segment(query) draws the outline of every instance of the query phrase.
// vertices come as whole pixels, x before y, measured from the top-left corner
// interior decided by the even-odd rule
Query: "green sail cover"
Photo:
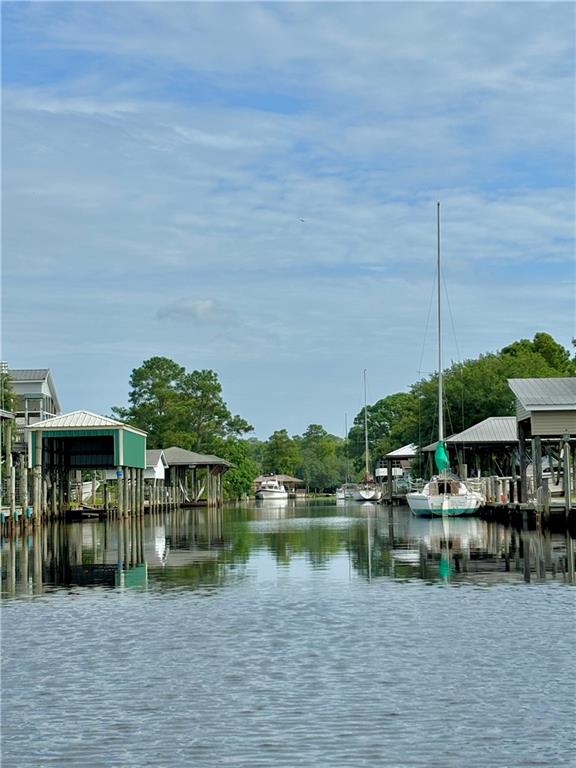
[[[444,441],[439,441],[434,455],[435,461],[437,467],[439,472],[443,472],[445,470],[449,467],[449,459],[446,450]]]

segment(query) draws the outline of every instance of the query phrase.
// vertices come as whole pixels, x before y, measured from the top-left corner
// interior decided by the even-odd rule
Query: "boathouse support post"
[[[10,515],[12,519],[14,519],[16,506],[16,470],[13,462],[11,450],[9,450],[6,459],[9,481],[9,497]],[[10,430],[8,433],[8,439],[11,443]]]
[[[518,500],[521,504],[527,502],[528,491],[527,478],[527,463],[526,446],[527,430],[524,422],[520,421],[518,424],[519,452],[520,466],[520,479],[519,498]]]
[[[124,507],[124,493],[123,468],[120,466],[118,466],[116,471],[117,477],[117,513],[119,518],[123,517]]]
[[[51,501],[50,518],[55,519],[57,515],[57,511],[59,504],[59,492],[60,488],[59,479],[59,472],[53,470],[52,473]]]
[[[571,482],[571,462],[570,435],[565,435],[565,439],[563,447],[563,492],[565,500],[565,508],[566,518],[568,518],[570,514],[571,504],[571,495],[572,491]]]
[[[136,495],[136,508],[135,510],[138,515],[141,514],[142,508],[142,498],[141,475],[141,469],[136,467],[135,473]]]
[[[532,440],[533,470],[534,490],[536,494],[542,485],[542,448],[540,436],[533,436]]]
[[[388,496],[388,500],[390,504],[392,504],[393,494],[393,488],[392,465],[392,459],[387,459],[387,476]]]
[[[42,480],[41,476],[42,468],[42,452],[43,434],[41,430],[36,433],[36,440],[34,462],[34,487],[33,512],[35,520],[39,520],[41,515],[42,507]]]
[[[128,466],[127,471],[128,495],[129,502],[127,512],[128,515],[131,515],[134,511],[134,469]]]
[[[137,492],[136,483],[136,469],[131,467],[129,471],[130,503],[129,514],[132,515],[136,512],[136,496]]]
[[[20,475],[20,497],[22,509],[25,511],[28,506],[28,466],[25,454],[21,454],[19,459]]]

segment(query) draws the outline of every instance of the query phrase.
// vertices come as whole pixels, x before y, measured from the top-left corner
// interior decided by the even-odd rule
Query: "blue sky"
[[[404,389],[435,366],[435,349],[423,346],[434,279],[436,200],[442,201],[443,257],[447,290],[446,361],[470,358],[545,329],[567,347],[576,333],[574,237],[575,7],[569,3],[331,3],[11,2],[3,4],[3,164],[2,357],[13,367],[51,367],[64,410],[84,408],[108,415],[112,406],[126,404],[130,371],[155,354],[170,357],[189,369],[211,368],[218,373],[229,408],[250,421],[261,439],[282,428],[298,435],[314,422],[339,435],[363,404],[362,371],[367,368],[369,402]]]

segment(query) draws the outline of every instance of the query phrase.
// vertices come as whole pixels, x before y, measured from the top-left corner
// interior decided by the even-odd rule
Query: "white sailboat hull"
[[[354,500],[359,501],[378,501],[381,496],[381,492],[379,488],[375,487],[360,487],[355,490],[353,496]]]
[[[482,496],[476,492],[468,491],[466,493],[452,494],[428,494],[423,491],[410,493],[406,494],[406,500],[413,514],[419,516],[452,516],[471,515],[475,514],[483,502]]]

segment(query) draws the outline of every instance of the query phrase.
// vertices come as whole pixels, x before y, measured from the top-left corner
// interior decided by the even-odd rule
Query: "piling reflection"
[[[406,508],[385,509],[377,505],[302,504],[290,500],[279,505],[270,503],[223,510],[200,508],[130,518],[67,524],[57,521],[29,529],[1,541],[3,594],[18,597],[32,596],[54,588],[101,586],[119,588],[219,587],[239,580],[288,571],[299,575],[325,572],[328,578],[362,578],[370,581],[384,577],[399,580],[419,579],[428,582],[470,583],[527,582],[555,579],[570,584],[575,584],[575,546],[571,534],[537,530],[520,530],[476,518],[426,519],[414,518]]]

